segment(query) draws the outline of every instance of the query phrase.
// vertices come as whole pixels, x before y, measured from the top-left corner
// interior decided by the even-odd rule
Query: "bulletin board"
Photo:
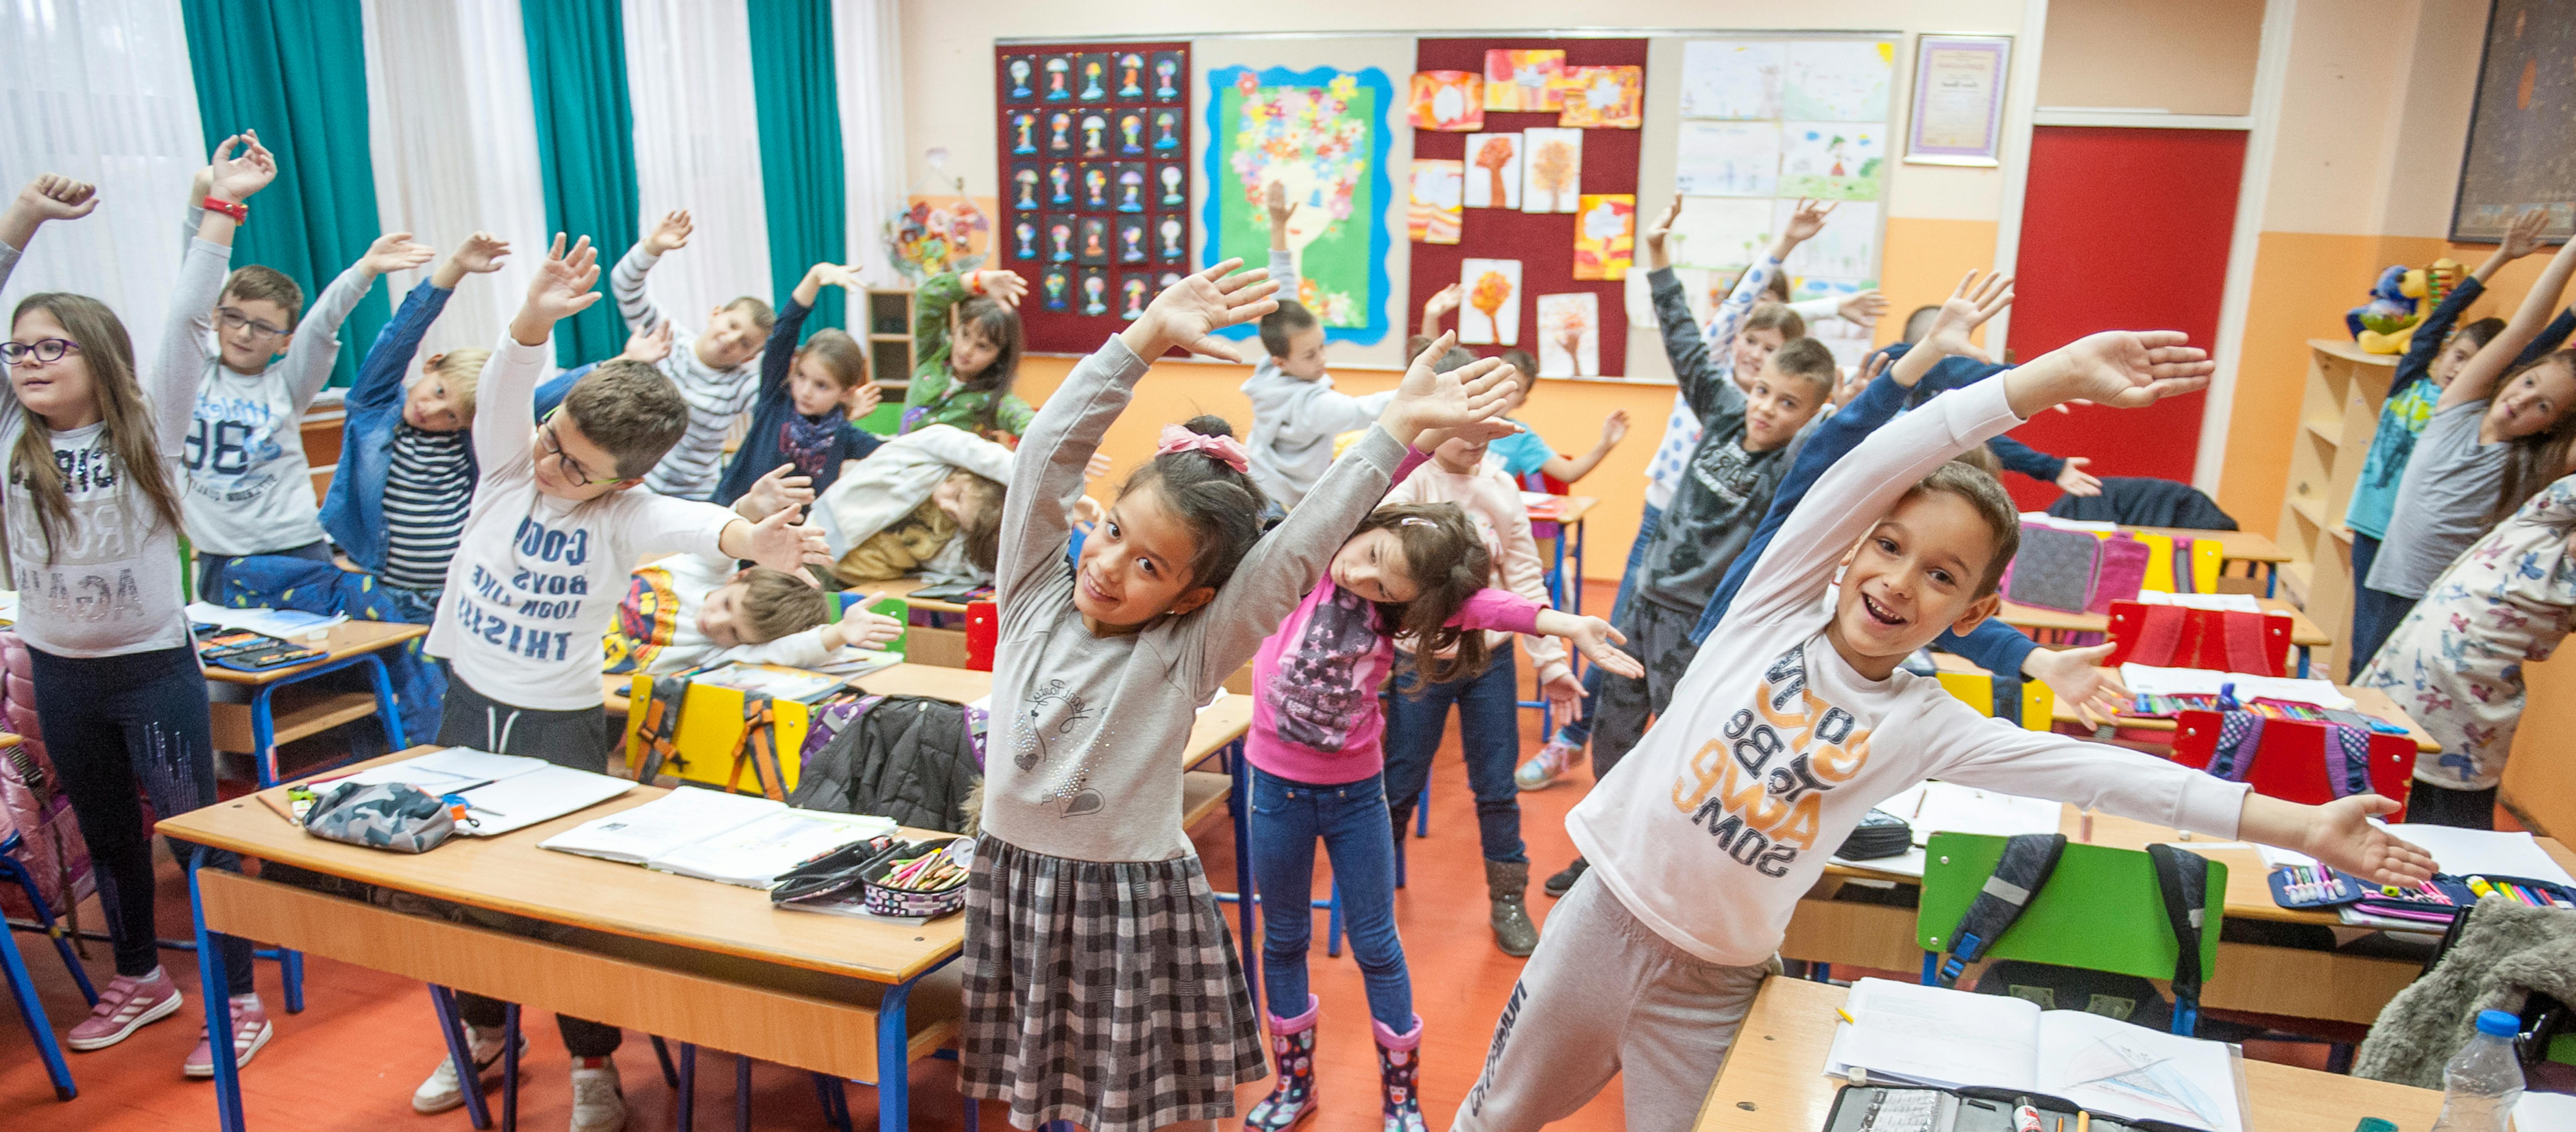
[[[2546,233],[2552,240],[2569,237],[2576,198],[2576,0],[2493,0],[2449,238],[2459,242],[2497,242],[2518,213],[2535,204],[2551,210]]]
[[[1150,298],[1190,269],[1191,229],[1191,61],[1187,41],[1085,43],[1007,43],[994,48],[1001,211],[994,265],[1020,273],[1030,287],[1019,308],[1029,351],[1087,353],[1139,314]]]
[[[1515,310],[1496,320],[1517,342],[1466,345],[1471,352],[1490,357],[1515,347],[1541,355],[1540,295],[1587,294],[1594,296],[1596,359],[1581,376],[1626,374],[1628,337],[1624,330],[1624,278],[1576,279],[1576,235],[1585,218],[1578,200],[1598,196],[1627,197],[1633,233],[1643,130],[1639,128],[1581,127],[1581,151],[1576,210],[1539,212],[1503,207],[1465,207],[1459,214],[1456,244],[1411,242],[1408,320],[1418,324],[1421,305],[1447,284],[1460,283],[1466,260],[1518,262],[1520,279],[1509,299]],[[1646,67],[1647,39],[1567,38],[1426,38],[1417,42],[1417,72],[1458,71],[1484,76],[1489,50],[1562,50],[1564,67]],[[1476,132],[1413,128],[1412,159],[1464,161],[1467,177],[1496,177],[1499,172],[1477,167],[1466,149],[1470,138],[1561,127],[1562,110],[1512,111],[1492,109],[1489,99]],[[1481,313],[1463,308],[1445,324],[1459,331],[1462,320],[1487,321]]]

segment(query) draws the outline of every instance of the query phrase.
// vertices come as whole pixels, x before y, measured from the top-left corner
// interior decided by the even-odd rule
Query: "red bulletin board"
[[[1422,304],[1443,286],[1459,281],[1461,261],[1470,257],[1521,260],[1520,348],[1536,355],[1536,295],[1587,292],[1597,294],[1602,328],[1598,350],[1602,375],[1624,376],[1627,335],[1624,281],[1578,281],[1573,278],[1574,232],[1579,213],[1533,214],[1489,208],[1464,209],[1461,242],[1455,245],[1411,244],[1407,335],[1418,328]],[[1563,49],[1567,66],[1646,66],[1649,45],[1646,39],[1461,39],[1420,39],[1417,49],[1417,70],[1458,70],[1482,73],[1489,49]],[[1586,194],[1636,194],[1643,130],[1592,128],[1584,130],[1580,191]],[[1414,129],[1413,157],[1464,160],[1466,133]],[[1483,132],[1507,132],[1558,126],[1558,112],[1511,113],[1487,110]],[[1498,355],[1512,346],[1468,346],[1481,356]],[[1400,189],[1410,184],[1409,169],[1389,170]],[[1645,224],[1649,209],[1640,201],[1639,229]],[[1453,314],[1444,326],[1458,328]]]
[[[1148,302],[1173,273],[1188,273],[1191,242],[1191,73],[1187,41],[1093,43],[1008,43],[994,47],[999,189],[993,267],[1018,272],[1029,287],[1019,307],[1027,351],[1087,354],[1125,326],[1126,284],[1131,278],[1144,281],[1142,296]],[[1033,208],[1025,207],[1015,178],[1019,167],[1029,167],[1043,176],[1057,164],[1081,174],[1096,167],[1114,182],[1124,165],[1138,166],[1148,175],[1141,212],[1087,204],[1077,186],[1073,202],[1057,203],[1043,187]],[[1148,130],[1145,153],[1125,153],[1113,124],[1100,153],[1087,153],[1077,125],[1070,149],[1054,148],[1048,120],[1058,113],[1106,115],[1113,123],[1130,109],[1148,117],[1175,110],[1171,143],[1162,145],[1157,128]],[[1099,263],[1054,261],[1047,231],[1058,218],[1075,225],[1096,219],[1108,232],[1108,253]],[[1082,61],[1098,59],[1108,67],[1101,99],[1048,99],[1046,60],[1064,57],[1075,66],[1069,82],[1078,96]],[[1120,224],[1131,220],[1145,224],[1143,262],[1124,262],[1118,253]],[[1080,279],[1094,270],[1106,281],[1106,314],[1083,315]],[[1132,54],[1144,61],[1139,95],[1121,95],[1121,57]],[[1026,112],[1037,113],[1035,153],[1020,153],[1020,133],[1013,116]],[[1157,61],[1177,61],[1173,95],[1158,97]],[[1049,307],[1049,273],[1062,272],[1068,284],[1061,310]],[[1029,63],[1032,95],[1015,97],[1013,60]],[[1178,201],[1167,199],[1159,187],[1166,168],[1180,172]],[[1178,222],[1177,255],[1161,255],[1165,221]],[[1037,227],[1033,245],[1024,245],[1018,227],[1025,221]]]

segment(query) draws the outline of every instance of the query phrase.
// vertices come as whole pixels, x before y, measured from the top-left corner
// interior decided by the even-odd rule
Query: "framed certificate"
[[[2012,41],[2010,36],[1922,34],[1918,38],[1910,125],[1904,159],[1907,163],[1962,166],[1996,166]]]

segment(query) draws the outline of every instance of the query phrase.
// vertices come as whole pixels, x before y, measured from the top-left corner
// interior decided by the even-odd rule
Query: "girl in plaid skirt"
[[[1156,298],[1143,315],[1075,368],[1028,428],[1005,507],[996,582],[1000,621],[992,702],[997,729],[967,907],[961,1088],[969,1098],[1008,1100],[1015,1127],[1066,1120],[1093,1132],[1131,1132],[1234,1116],[1234,1088],[1265,1075],[1257,1014],[1199,862],[1181,824],[1181,761],[1196,712],[1291,610],[1407,461],[1422,458],[1405,443],[1434,428],[1490,438],[1513,428],[1498,418],[1509,390],[1499,361],[1436,376],[1427,365],[1448,343],[1417,360],[1374,430],[1340,459],[1295,514],[1265,537],[1258,524],[1263,502],[1234,440],[1167,426],[1156,458],[1137,470],[1069,566],[1067,513],[1080,494],[1085,466],[1153,359],[1174,348],[1235,360],[1235,348],[1212,333],[1275,311],[1265,271],[1233,276],[1239,259],[1191,275]]]

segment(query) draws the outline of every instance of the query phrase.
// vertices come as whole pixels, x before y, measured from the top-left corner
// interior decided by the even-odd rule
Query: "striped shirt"
[[[383,503],[388,544],[381,578],[389,585],[432,593],[443,588],[450,561],[457,549],[475,486],[468,469],[468,431],[428,432],[402,422],[396,426]]]
[[[717,370],[704,365],[694,349],[697,332],[674,322],[670,354],[657,368],[674,382],[689,407],[689,425],[681,438],[645,477],[644,484],[660,495],[701,500],[709,498],[718,487],[726,437],[738,417],[749,409],[758,392],[759,355],[731,369]],[[639,243],[619,261],[610,276],[611,292],[628,327],[635,332],[647,331],[667,319],[646,292],[646,275],[659,260]]]

